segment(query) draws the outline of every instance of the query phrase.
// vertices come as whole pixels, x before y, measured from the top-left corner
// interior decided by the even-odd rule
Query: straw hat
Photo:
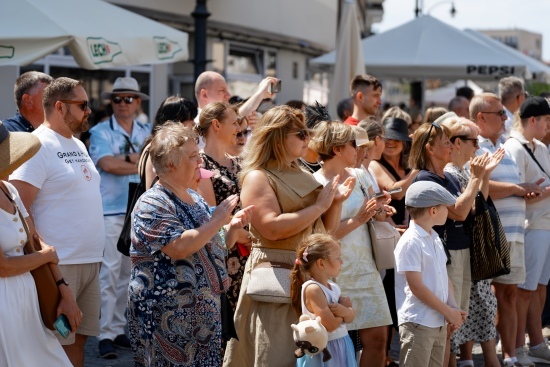
[[[123,94],[133,94],[137,96],[143,100],[149,100],[149,96],[145,94],[140,92],[139,86],[137,80],[131,77],[120,77],[115,80],[113,87],[113,90],[110,92],[104,92],[101,94],[101,98],[106,99],[111,99],[112,95]]]
[[[0,120],[0,177],[7,176],[38,152],[41,146],[39,139],[33,134],[25,132],[9,132]]]

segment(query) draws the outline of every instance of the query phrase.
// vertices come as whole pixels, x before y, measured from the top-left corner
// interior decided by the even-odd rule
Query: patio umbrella
[[[0,65],[26,65],[49,54],[61,47],[67,46],[77,63],[85,69],[96,69],[132,65],[167,63],[188,59],[188,34],[100,0],[0,0]]]
[[[338,32],[334,74],[332,85],[330,89],[329,110],[332,117],[337,117],[336,109],[338,102],[342,99],[350,96],[349,85],[354,76],[365,73],[365,65],[363,57],[363,51],[361,46],[360,29],[358,22],[355,1],[351,0],[344,0]]]
[[[523,76],[526,70],[525,63],[501,50],[487,46],[484,42],[469,34],[440,21],[428,15],[423,15],[401,26],[373,36],[363,39],[361,43],[365,64],[371,74],[381,78],[407,78],[415,80],[430,79],[452,79],[493,80],[512,75]],[[332,67],[336,60],[336,51],[312,59],[311,64]]]

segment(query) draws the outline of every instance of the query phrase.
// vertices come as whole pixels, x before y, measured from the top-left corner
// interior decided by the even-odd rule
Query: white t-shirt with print
[[[20,167],[10,176],[10,180],[20,180],[35,186],[39,191],[30,209],[36,229],[46,243],[56,248],[61,264],[79,264],[101,262],[103,257],[105,229],[104,228],[102,204],[100,190],[100,176],[87,152],[83,143],[74,137],[68,139],[42,125],[33,132],[43,144],[38,153]]]

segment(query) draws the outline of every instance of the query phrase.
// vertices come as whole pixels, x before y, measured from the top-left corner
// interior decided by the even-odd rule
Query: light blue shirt
[[[104,215],[124,215],[127,207],[129,186],[129,182],[139,182],[139,177],[137,174],[127,175],[115,175],[101,170],[98,165],[98,161],[105,156],[113,156],[123,154],[129,154],[135,152],[141,152],[144,142],[151,132],[151,124],[144,124],[134,120],[132,131],[132,136],[129,136],[123,128],[119,125],[114,116],[109,120],[99,123],[90,130],[91,135],[90,140],[90,155],[101,177],[101,183],[100,187],[102,199]],[[130,140],[133,150],[131,149],[128,141],[125,136]]]

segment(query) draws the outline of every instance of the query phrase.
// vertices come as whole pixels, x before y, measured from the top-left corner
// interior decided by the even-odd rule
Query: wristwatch
[[[56,284],[58,287],[62,285],[70,286],[69,285],[69,283],[63,278],[62,278],[56,282]]]
[[[125,160],[126,162],[131,163],[130,155],[128,154],[125,155]]]

